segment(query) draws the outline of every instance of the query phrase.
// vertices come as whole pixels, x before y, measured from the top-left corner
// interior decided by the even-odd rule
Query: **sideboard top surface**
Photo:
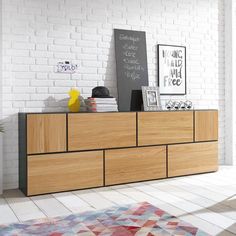
[[[167,110],[149,111],[130,111],[112,112],[60,112],[60,111],[58,112],[54,111],[56,112],[50,111],[52,112],[19,112],[19,114],[98,114],[115,113],[144,113],[161,112],[191,112],[198,111],[218,111],[218,109],[193,109],[195,110],[189,109],[191,110]]]

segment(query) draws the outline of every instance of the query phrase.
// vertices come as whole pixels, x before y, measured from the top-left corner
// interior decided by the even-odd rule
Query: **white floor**
[[[185,221],[190,223],[200,228],[211,235],[218,235],[223,236],[236,235],[236,167],[229,167],[223,166],[218,172],[214,173],[198,175],[139,183],[111,187],[61,193],[26,198],[19,190],[7,190],[0,198],[0,224],[49,217],[61,216],[84,211],[108,208],[114,205],[119,205],[146,201]]]

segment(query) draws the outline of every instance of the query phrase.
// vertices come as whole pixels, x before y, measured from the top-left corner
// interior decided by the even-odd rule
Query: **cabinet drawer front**
[[[105,184],[108,185],[132,182],[146,180],[151,179],[166,178],[166,147],[144,147],[142,148],[136,148],[113,150],[109,150],[105,151]]]
[[[72,153],[62,154],[36,155],[32,156],[28,156],[28,195],[33,195],[54,192],[63,191],[101,186],[103,185],[103,151],[95,151],[93,152]]]
[[[218,140],[218,111],[195,111],[195,141],[211,141]]]
[[[146,145],[175,143],[192,142],[193,140],[193,112],[189,111],[190,112],[166,112],[138,113],[138,146]]]
[[[218,169],[218,142],[207,142],[205,143],[184,144],[176,145],[172,145],[168,146],[168,175],[169,177],[185,175],[215,171]]]
[[[61,152],[66,151],[66,114],[28,114],[27,117],[27,153],[30,154],[57,152]]]
[[[104,114],[100,113],[95,114],[69,114],[68,119],[68,147],[69,151],[83,150],[98,149],[118,147],[136,146],[136,113],[108,113]]]

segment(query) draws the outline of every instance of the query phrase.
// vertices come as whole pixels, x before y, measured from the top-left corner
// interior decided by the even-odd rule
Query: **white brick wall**
[[[236,165],[236,142],[235,144],[236,136],[236,92],[235,94],[236,88],[236,83],[235,79],[236,73],[236,18],[236,0],[225,0],[225,92],[226,90],[225,97],[225,163],[231,165],[233,164]]]
[[[233,0],[233,21],[232,19],[233,25],[233,47],[232,45],[233,53],[233,65],[232,67],[233,71],[233,75],[232,80],[236,81],[236,0]],[[234,140],[236,140],[236,118],[234,121]],[[233,157],[233,164],[236,165],[236,153],[234,153],[235,155]],[[236,91],[236,83],[233,89],[234,94]],[[234,111],[234,114],[236,114],[236,110],[235,106],[233,107]],[[234,150],[236,150],[236,143],[234,143]],[[234,101],[234,105],[235,105],[235,100]]]
[[[235,95],[236,90],[236,82],[235,84],[236,76],[236,41],[235,43],[236,37],[236,0],[232,0],[233,4],[232,11],[233,12],[232,19],[232,29],[233,27],[232,34],[232,39],[233,37],[232,44],[233,42],[232,49],[232,78],[231,78],[234,83],[233,82],[234,86],[232,88],[232,94],[233,92]],[[234,99],[232,103],[233,106],[231,108],[233,111],[233,128],[231,129],[233,133],[233,142],[234,140],[233,147],[233,155],[232,157],[233,159],[231,163],[235,165],[236,165],[236,142],[235,144],[236,136],[236,110],[235,105],[236,94],[235,96],[234,94]]]
[[[234,81],[234,85],[231,92],[235,94],[236,90],[236,81],[235,83],[236,77],[236,0],[232,0],[232,15],[232,29],[233,27],[232,34],[232,73],[232,81]],[[234,122],[233,123],[233,129],[231,129],[233,133],[234,138],[233,139],[234,143],[233,144],[233,154],[232,159],[233,157],[232,164],[236,165],[236,142],[235,144],[236,136],[236,107],[235,109],[236,101],[236,95],[234,95],[232,105]]]
[[[3,158],[2,141],[2,135],[0,132],[0,195],[2,194],[3,186]],[[2,73],[0,73],[0,122],[1,124],[2,114]],[[0,33],[0,72],[2,72],[2,34]],[[0,32],[3,32],[2,31],[2,13],[0,10]],[[0,9],[2,9],[2,3],[0,0]]]
[[[116,82],[113,29],[120,28],[146,31],[149,77],[150,85],[157,85],[157,58],[156,47],[158,43],[166,44],[185,45],[187,49],[187,83],[188,89],[186,97],[176,96],[171,99],[188,99],[192,100],[196,108],[218,108],[220,112],[220,161],[224,162],[224,128],[225,124],[224,117],[224,7],[223,0],[131,0],[127,1],[117,0],[3,0],[3,90],[4,94],[3,103],[3,113],[6,129],[4,140],[4,188],[13,188],[18,186],[18,157],[17,112],[22,111],[66,110],[64,99],[68,97],[67,93],[71,87],[78,87],[81,91],[83,96],[89,96],[93,87],[99,85],[107,85],[113,95],[117,96]],[[79,65],[79,72],[71,76],[54,73],[54,65],[61,60],[69,60]],[[170,97],[162,97],[163,104]]]

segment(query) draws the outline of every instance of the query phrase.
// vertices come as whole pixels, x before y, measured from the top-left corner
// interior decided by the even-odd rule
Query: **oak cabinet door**
[[[136,113],[109,113],[103,114],[101,113],[91,114],[68,114],[68,150],[71,151],[83,150],[100,149],[122,147],[136,146]]]
[[[95,151],[93,152],[69,153],[58,154],[54,154],[38,155],[28,156],[28,195],[33,195],[47,193],[79,189],[94,187],[103,186],[103,151]]]
[[[149,147],[135,148],[112,150],[105,150],[105,184],[108,185],[124,183],[154,179],[165,178],[166,176],[166,147],[161,146],[159,147]]]
[[[193,142],[193,111],[179,112],[142,112],[138,113],[138,145],[140,146],[145,145],[166,144],[172,143],[176,143]]]
[[[204,143],[183,144],[177,145],[172,145],[168,146],[168,177],[170,177],[200,173],[215,171],[218,169],[218,142],[208,142]]]
[[[218,140],[218,111],[195,111],[195,141],[211,141]]]
[[[28,114],[27,117],[27,154],[35,154],[55,152],[61,152],[66,151],[66,114]]]

